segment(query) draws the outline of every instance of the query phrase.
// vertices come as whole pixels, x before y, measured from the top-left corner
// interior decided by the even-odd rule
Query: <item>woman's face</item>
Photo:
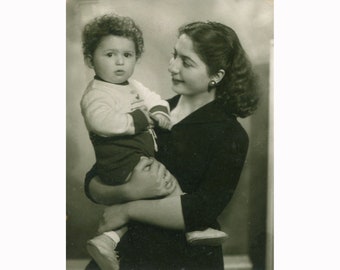
[[[177,93],[183,95],[191,96],[198,95],[202,93],[206,93],[208,89],[208,84],[210,80],[208,73],[208,69],[206,65],[200,58],[196,53],[193,48],[193,43],[191,39],[186,35],[182,34],[178,39],[175,45],[174,51],[174,55],[170,61],[168,70],[171,74],[172,78],[172,89]]]

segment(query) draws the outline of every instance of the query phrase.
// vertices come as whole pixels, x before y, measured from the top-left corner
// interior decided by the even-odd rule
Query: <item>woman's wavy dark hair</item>
[[[144,44],[142,32],[140,29],[131,18],[122,16],[112,13],[97,17],[84,26],[82,35],[83,51],[84,57],[93,56],[93,54],[100,42],[103,37],[110,35],[118,36],[127,38],[133,41],[135,45],[136,57],[139,58],[144,50]]]
[[[178,35],[185,34],[191,38],[195,51],[208,68],[208,72],[210,76],[216,74],[221,69],[225,70],[225,75],[221,81],[216,85],[216,99],[223,107],[227,113],[230,113],[242,118],[249,116],[256,110],[258,101],[257,88],[257,79],[252,69],[252,66],[246,55],[234,30],[227,26],[216,22],[194,22],[179,28]]]

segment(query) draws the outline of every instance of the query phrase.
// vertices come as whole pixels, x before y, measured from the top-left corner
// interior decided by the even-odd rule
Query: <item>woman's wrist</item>
[[[121,185],[122,188],[122,192],[125,199],[126,197],[126,201],[128,202],[140,199],[138,196],[138,191],[133,184],[129,181],[125,184]]]
[[[127,221],[127,223],[131,221],[132,219],[133,221],[133,214],[134,204],[136,203],[132,202],[128,202],[123,205],[123,209],[122,210],[126,217]]]
[[[179,196],[174,196],[156,200],[140,200],[134,201],[121,205],[119,212],[121,215],[123,225],[132,221],[137,222],[154,225],[159,227],[171,229],[182,230],[185,228],[181,205],[181,200],[180,202]]]

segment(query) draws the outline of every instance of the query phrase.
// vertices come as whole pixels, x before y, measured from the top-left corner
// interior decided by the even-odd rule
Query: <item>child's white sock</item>
[[[114,231],[108,231],[110,232],[106,232],[102,233],[109,237],[117,244],[119,243],[120,239],[119,235]]]

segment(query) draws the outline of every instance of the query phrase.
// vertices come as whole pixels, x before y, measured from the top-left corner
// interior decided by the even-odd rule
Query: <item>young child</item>
[[[110,14],[96,18],[85,26],[83,33],[83,53],[86,64],[95,71],[95,77],[89,84],[82,97],[81,104],[82,113],[95,151],[97,173],[103,182],[110,185],[118,185],[129,181],[129,175],[142,156],[152,157],[157,150],[156,137],[152,127],[154,123],[162,128],[171,129],[168,103],[160,98],[156,93],[152,92],[139,82],[130,78],[134,72],[135,64],[142,54],[144,45],[142,32],[132,19],[114,14]],[[116,246],[127,229],[126,227],[117,231],[107,232],[88,241],[87,250],[101,269],[119,269],[119,265],[115,251]],[[206,243],[211,244],[219,244],[228,236],[223,232],[209,228],[204,231],[186,233],[188,242],[196,244]],[[177,182],[174,194],[183,194]]]

